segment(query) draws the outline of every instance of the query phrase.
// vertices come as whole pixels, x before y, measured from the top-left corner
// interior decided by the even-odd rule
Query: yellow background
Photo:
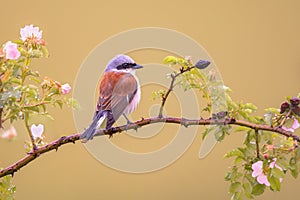
[[[114,34],[134,28],[152,26],[173,29],[188,35],[204,46],[217,65],[225,82],[233,91],[233,99],[256,103],[260,110],[261,115],[265,107],[278,107],[285,97],[295,95],[299,93],[300,57],[300,22],[300,2],[295,0],[279,1],[242,0],[212,1],[87,1],[6,1],[0,0],[1,12],[0,44],[19,36],[19,28],[32,23],[41,27],[43,33],[52,57],[36,63],[37,69],[41,71],[42,76],[47,75],[55,79],[71,83],[75,81],[77,70],[90,51],[98,44]],[[106,167],[90,156],[80,143],[65,145],[56,152],[46,153],[14,175],[14,182],[17,186],[16,199],[152,199],[229,199],[228,190],[228,183],[224,181],[224,175],[231,161],[222,158],[225,152],[240,144],[243,138],[240,133],[234,133],[217,146],[209,156],[202,160],[198,160],[198,153],[201,142],[201,132],[185,154],[171,166],[155,172],[146,174],[128,174],[116,171]],[[46,121],[46,140],[50,141],[64,135],[76,132],[71,110],[54,111],[55,121]],[[27,138],[22,125],[18,123],[17,127],[19,135],[15,142],[0,141],[0,164],[3,168],[24,156],[23,142]],[[258,199],[268,199],[277,200],[287,198],[294,198],[300,186],[299,181],[288,176],[283,182],[282,191],[278,193],[268,192]],[[121,143],[123,135],[116,135],[114,139]],[[143,114],[143,108],[147,113],[149,109],[143,107],[138,111]],[[142,63],[150,60],[136,59]]]

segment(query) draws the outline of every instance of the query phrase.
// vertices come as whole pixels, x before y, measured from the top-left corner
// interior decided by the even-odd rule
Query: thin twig
[[[29,126],[28,121],[27,119],[23,120],[25,121],[25,126],[27,131],[32,144],[33,151],[34,151],[38,148],[37,147],[35,143],[34,138],[31,131]]]
[[[259,136],[258,129],[255,129],[255,135],[256,149],[257,158],[260,158],[259,141]]]
[[[250,128],[256,130],[261,130],[274,132],[282,135],[288,137],[292,137],[295,141],[300,142],[300,140],[298,136],[284,130],[280,127],[272,127],[268,125],[250,123],[250,122],[240,120],[236,120],[233,118],[226,118],[221,120],[211,119],[212,118],[204,119],[187,119],[183,118],[163,117],[158,117],[154,118],[144,118],[140,120],[127,125],[116,127],[106,130],[98,130],[96,136],[105,135],[112,135],[121,132],[125,130],[136,129],[146,125],[157,123],[161,123],[180,124],[186,127],[193,125],[220,125],[229,124],[241,126]],[[68,143],[75,143],[79,138],[80,134],[72,134],[74,135],[64,136],[44,146],[31,151],[24,157],[15,163],[10,166],[5,168],[0,171],[0,178],[7,175],[11,174],[12,175],[26,165],[34,160],[39,156],[45,153],[53,150],[57,150],[61,146]]]
[[[159,114],[158,117],[161,118],[163,117],[163,110],[167,99],[169,95],[174,88],[174,84],[177,77],[182,74],[186,72],[191,70],[192,69],[196,67],[194,66],[190,67],[188,67],[185,69],[181,68],[179,73],[173,74],[173,73],[170,75],[172,80],[171,79],[170,85],[167,92],[162,96],[162,102],[160,108]]]

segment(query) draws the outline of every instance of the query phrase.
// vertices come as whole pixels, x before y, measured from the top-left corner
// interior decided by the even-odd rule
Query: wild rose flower
[[[296,129],[300,127],[300,125],[297,119],[295,117],[293,118],[294,120],[293,124],[291,128],[288,128],[284,126],[282,126],[282,130],[283,129],[286,131],[292,132],[293,133]]]
[[[31,24],[32,25],[27,25],[23,28],[20,29],[20,33],[21,39],[22,41],[31,40],[35,43],[39,43],[44,42],[42,39],[42,32],[44,31],[40,30],[39,31],[39,27],[35,27]]]
[[[61,90],[62,94],[68,94],[71,90],[71,86],[67,83],[62,85],[61,86]]]
[[[270,184],[268,180],[266,175],[263,170],[263,162],[261,161],[257,161],[256,163],[252,164],[252,168],[253,172],[252,173],[252,177],[256,178],[258,183],[261,184],[265,184],[266,186],[270,186]]]
[[[252,164],[252,168],[253,172],[252,173],[252,177],[256,178],[258,183],[261,184],[263,184],[267,186],[270,186],[270,182],[268,180],[266,173],[263,168],[263,162],[261,161],[257,161],[256,163]],[[269,168],[273,169],[275,167],[282,171],[284,170],[279,166],[276,164],[277,158],[273,158],[272,162],[269,164]],[[284,179],[280,178],[280,182],[282,182],[282,180]]]
[[[4,46],[3,51],[5,55],[5,57],[6,59],[15,60],[19,58],[21,54],[20,53],[18,49],[17,48],[17,44],[13,43],[10,41],[8,41]]]
[[[6,131],[2,133],[1,137],[4,139],[6,139],[11,140],[17,136],[17,133],[15,128],[13,127],[15,126],[10,126],[10,128],[6,130]]]
[[[42,124],[37,125],[33,124],[32,124],[30,128],[31,132],[32,135],[34,139],[38,138],[42,138],[42,135],[44,131],[44,125]]]

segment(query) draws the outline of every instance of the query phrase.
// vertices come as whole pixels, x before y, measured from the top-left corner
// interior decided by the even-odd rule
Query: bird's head
[[[105,70],[105,72],[110,71],[120,71],[131,72],[129,73],[135,72],[136,69],[142,68],[142,66],[135,63],[133,59],[130,57],[126,55],[121,54],[114,57],[114,58],[110,60]]]

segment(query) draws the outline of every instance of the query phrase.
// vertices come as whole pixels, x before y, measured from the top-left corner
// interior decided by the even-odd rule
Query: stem
[[[256,149],[256,154],[257,158],[260,158],[259,141],[259,136],[258,129],[255,129],[255,135]]]
[[[25,119],[24,120],[26,129],[28,133],[33,147],[33,151],[37,150],[37,147],[35,143],[34,138],[32,134],[28,123],[28,120],[25,114]]]
[[[0,108],[0,129],[4,128],[3,127],[3,118],[2,120],[3,116],[3,108]]]
[[[30,108],[39,106],[48,104],[52,103],[49,101],[44,101],[31,105],[27,105],[22,108]]]
[[[163,109],[165,105],[167,99],[172,90],[173,90],[175,81],[178,76],[186,72],[191,70],[192,69],[196,67],[194,66],[190,67],[188,67],[185,69],[181,68],[179,72],[175,74],[171,74],[171,79],[172,79],[169,87],[167,92],[166,93],[162,98],[162,102],[160,108],[159,114],[158,117],[161,118],[163,117]]]

